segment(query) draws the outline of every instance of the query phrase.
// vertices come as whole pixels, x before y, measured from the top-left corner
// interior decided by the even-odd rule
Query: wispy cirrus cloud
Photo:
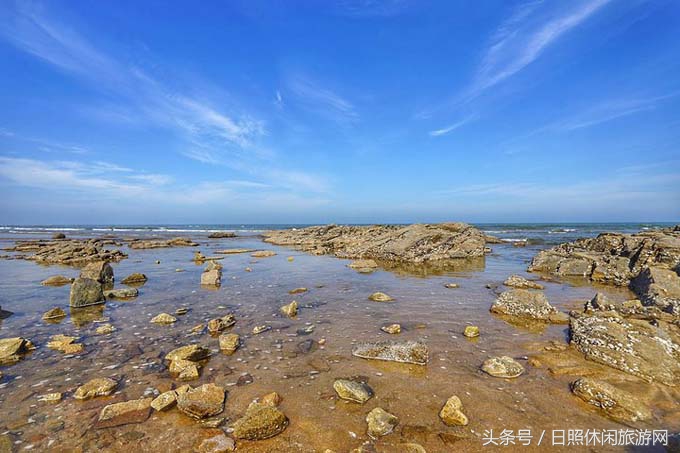
[[[609,0],[583,0],[558,4],[539,1],[533,1],[520,5],[510,17],[496,30],[485,52],[473,82],[463,96],[468,99],[474,98],[486,90],[500,83],[519,72],[539,58],[546,50],[560,38],[587,20],[611,1]]]
[[[287,89],[294,95],[297,102],[305,109],[328,119],[342,126],[350,126],[359,121],[359,115],[351,102],[307,76],[300,74],[295,74],[287,78]]]
[[[428,135],[436,137],[446,135],[456,130],[474,120],[479,117],[476,115],[472,115],[458,121],[443,128],[430,131]]]

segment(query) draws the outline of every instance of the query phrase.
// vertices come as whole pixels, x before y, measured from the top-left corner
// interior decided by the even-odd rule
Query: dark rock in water
[[[55,240],[61,239],[65,239],[66,237],[64,233],[55,233],[52,235],[52,239]]]
[[[490,311],[497,314],[520,318],[527,318],[541,321],[557,323],[568,323],[569,319],[568,315],[560,312],[550,304],[544,294],[541,292],[530,291],[525,289],[514,289],[504,292],[500,295],[491,307]]]
[[[253,376],[248,373],[247,373],[240,376],[238,377],[236,385],[238,386],[242,386],[250,384],[254,382],[254,380]]]
[[[13,313],[9,311],[3,310],[1,306],[0,307],[0,320],[7,318],[13,314]]]
[[[232,428],[234,437],[238,439],[255,440],[264,440],[276,436],[285,430],[288,425],[288,420],[284,413],[277,408],[271,405],[254,402],[249,405],[244,416],[235,422]]]
[[[573,313],[570,324],[571,332],[571,344],[588,359],[620,370],[649,381],[656,381],[672,386],[680,385],[680,347],[678,335],[670,326],[667,330],[664,322],[655,327],[649,322],[637,319],[627,319],[616,312],[598,312],[592,315]]]
[[[144,398],[142,399],[134,400],[110,404],[104,407],[100,413],[96,426],[99,428],[104,428],[117,426],[136,423],[141,423],[147,420],[151,411],[151,402],[154,398]]]
[[[177,395],[177,406],[179,410],[191,417],[200,419],[215,416],[223,411],[226,393],[224,389],[214,384],[206,384]]]
[[[312,339],[308,339],[298,343],[297,348],[301,353],[306,354],[312,351],[312,349],[316,346],[316,342]]]
[[[332,225],[283,230],[270,231],[265,234],[265,241],[273,244],[296,247],[315,254],[332,254],[340,258],[357,259],[370,259],[386,261],[399,261],[417,263],[449,259],[481,257],[485,254],[485,236],[480,230],[463,223],[444,223],[442,224],[416,224],[407,226],[385,225],[363,226],[344,226]]]
[[[124,299],[133,298],[138,296],[138,290],[135,288],[121,288],[117,289],[108,290],[104,291],[104,295],[106,299]]]
[[[651,418],[652,414],[650,409],[635,396],[629,393],[623,391],[605,382],[589,378],[581,378],[572,383],[571,389],[574,394],[589,404],[599,408],[609,417],[617,421],[624,422],[633,422],[646,420]]]
[[[428,356],[429,352],[426,344],[421,341],[391,342],[384,341],[386,342],[362,343],[355,346],[352,352],[354,356],[362,358],[415,364],[420,365],[426,365],[428,361]]]
[[[121,283],[128,285],[129,284],[142,284],[146,282],[148,280],[146,275],[142,273],[133,273],[121,280]]]
[[[105,300],[101,283],[92,279],[79,277],[74,282],[71,287],[69,303],[71,307],[82,307],[104,303]]]
[[[106,261],[97,261],[89,264],[81,271],[80,278],[91,279],[96,281],[103,285],[113,285],[114,281],[114,275],[112,267]]]
[[[209,233],[208,238],[214,239],[217,238],[231,238],[236,237],[236,233],[232,232],[222,231],[218,232]]]

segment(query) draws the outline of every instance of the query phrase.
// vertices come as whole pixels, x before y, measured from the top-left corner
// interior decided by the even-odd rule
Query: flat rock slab
[[[577,396],[589,404],[598,408],[607,416],[617,421],[624,422],[633,422],[650,419],[652,414],[650,409],[634,395],[619,389],[605,382],[589,378],[581,378],[572,383],[571,387],[573,394]]]
[[[223,411],[226,393],[224,389],[214,384],[204,384],[204,385],[177,395],[177,406],[180,411],[191,417],[199,419],[206,418],[219,414]]]
[[[568,315],[560,312],[550,304],[544,294],[539,291],[530,291],[526,289],[511,289],[500,294],[489,310],[493,313],[517,318],[556,323],[568,323],[569,319]]]
[[[366,359],[370,359],[422,365],[426,365],[429,357],[429,352],[427,346],[424,342],[420,341],[392,342],[386,341],[384,342],[361,343],[355,346],[352,352],[354,356]]]
[[[103,408],[97,421],[95,427],[98,428],[104,428],[124,425],[129,424],[141,423],[147,420],[151,411],[151,405],[152,398],[144,398],[142,399],[134,400],[110,404]]]
[[[256,440],[261,440],[273,437],[284,431],[288,425],[288,420],[284,413],[277,408],[266,404],[256,403],[251,403],[247,409],[245,415],[234,423],[233,428],[233,434],[237,439]]]

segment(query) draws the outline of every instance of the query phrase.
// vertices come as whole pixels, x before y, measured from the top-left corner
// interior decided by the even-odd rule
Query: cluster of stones
[[[16,258],[30,260],[46,265],[59,264],[71,266],[83,266],[89,263],[102,261],[107,262],[117,262],[128,256],[119,250],[108,250],[104,246],[121,246],[121,244],[112,239],[99,238],[95,239],[66,239],[60,238],[52,240],[20,241],[12,247],[4,250],[20,253],[13,257]]]

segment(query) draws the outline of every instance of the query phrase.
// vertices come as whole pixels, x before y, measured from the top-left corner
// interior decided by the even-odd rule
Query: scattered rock
[[[536,282],[527,279],[517,275],[512,275],[505,280],[504,285],[516,288],[525,289],[536,289],[540,290],[544,289],[544,286]]]
[[[392,297],[382,292],[375,292],[368,297],[368,299],[377,302],[389,302],[394,300]]]
[[[180,411],[191,417],[199,419],[207,418],[218,414],[222,412],[224,407],[225,393],[224,389],[214,384],[205,384],[177,395],[177,406]]]
[[[35,348],[30,341],[21,337],[15,337],[13,338],[6,338],[0,339],[0,364],[3,365],[12,364],[18,362],[26,353]]]
[[[381,408],[377,407],[370,411],[366,417],[366,421],[368,425],[367,434],[374,439],[390,434],[397,425],[399,421],[397,417],[387,412]]]
[[[256,335],[262,333],[271,329],[271,327],[267,325],[257,325],[259,326],[255,326],[252,330],[252,333]]]
[[[280,395],[276,392],[272,392],[263,396],[259,401],[261,404],[276,407],[281,403],[282,399]]]
[[[290,318],[297,316],[298,309],[298,305],[296,301],[293,301],[289,304],[285,305],[280,308],[280,311],[285,315]]]
[[[238,348],[240,344],[240,339],[239,335],[235,334],[222,334],[219,338],[219,344],[220,350],[230,354],[234,353]]]
[[[463,406],[461,400],[455,395],[450,397],[442,408],[439,414],[440,419],[448,426],[466,426],[469,422],[467,416],[463,412]]]
[[[303,336],[311,334],[315,330],[315,326],[314,325],[310,325],[308,326],[303,328],[296,331],[297,335]]]
[[[383,326],[379,329],[382,329],[380,330],[389,334],[397,334],[401,333],[401,325],[399,324],[392,324],[390,325]]]
[[[200,363],[187,360],[178,359],[170,362],[169,371],[172,374],[177,375],[177,378],[182,381],[188,381],[198,379],[200,375],[199,372]]]
[[[59,307],[55,307],[43,314],[42,319],[45,320],[63,319],[66,315],[65,311]]]
[[[347,265],[350,268],[355,270],[360,273],[369,273],[373,272],[378,269],[379,265],[372,259],[361,259],[353,261]]]
[[[415,364],[420,365],[426,365],[428,360],[429,353],[426,344],[421,341],[408,341],[404,342],[385,342],[363,343],[357,344],[352,351],[352,355],[362,358]]]
[[[76,354],[81,352],[85,349],[82,343],[75,343],[80,338],[59,334],[53,336],[47,344],[48,348],[62,352],[66,354]]]
[[[353,380],[343,379],[338,379],[334,381],[333,387],[338,396],[342,399],[362,404],[368,401],[373,395],[373,390],[366,383]]]
[[[650,409],[633,395],[618,389],[608,383],[589,378],[581,378],[572,383],[571,388],[573,393],[584,401],[591,405],[598,407],[608,416],[617,421],[624,422],[633,422],[651,419],[652,414]]]
[[[233,434],[237,439],[256,440],[264,440],[276,436],[285,430],[288,424],[288,420],[284,413],[277,408],[270,405],[253,402],[248,407],[244,416],[238,420],[233,425]]]
[[[493,377],[506,378],[515,378],[524,373],[524,367],[512,358],[507,356],[500,357],[495,357],[487,359],[482,366],[482,370]]]
[[[209,333],[215,335],[232,326],[236,323],[236,317],[232,314],[228,314],[220,318],[211,319],[207,325]]]
[[[213,232],[208,235],[208,238],[214,239],[221,238],[232,238],[236,237],[236,233],[232,232],[222,231],[218,231],[220,232]]]
[[[146,283],[148,279],[146,275],[142,273],[133,273],[121,280],[121,283],[128,285],[133,284],[141,284]]]
[[[113,285],[114,281],[114,275],[113,270],[109,263],[105,261],[98,261],[87,264],[80,273],[80,278],[94,280],[103,285]]]
[[[55,275],[57,276],[52,276],[42,281],[40,285],[47,286],[61,286],[72,283],[74,280],[73,278],[69,278],[61,275]]]
[[[95,333],[98,335],[107,335],[112,333],[116,331],[116,329],[113,325],[109,323],[106,323],[96,328]]]
[[[77,278],[72,284],[70,292],[70,299],[69,303],[71,307],[75,307],[77,308],[104,303],[105,300],[101,284],[95,280],[86,278]]]
[[[475,326],[466,326],[463,333],[464,336],[470,338],[474,338],[479,336],[480,332],[479,327]]]
[[[117,386],[117,382],[109,378],[95,378],[80,386],[74,393],[74,398],[81,400],[85,400],[101,396],[106,396],[111,395]]]
[[[106,299],[125,299],[134,298],[138,296],[138,290],[135,288],[122,288],[109,290],[104,291],[104,295]]]
[[[568,315],[560,312],[550,304],[544,294],[540,292],[536,292],[523,289],[514,289],[503,292],[496,300],[490,310],[491,312],[512,317],[536,320],[555,323],[567,323],[569,319]]]
[[[237,450],[236,449],[235,441],[222,432],[211,437],[202,440],[196,449],[195,448],[196,453],[224,453]]]
[[[177,318],[169,314],[165,313],[161,313],[151,319],[152,324],[153,323],[162,324],[171,324],[177,321]]]
[[[151,402],[151,406],[154,410],[159,411],[164,411],[174,407],[177,401],[177,394],[175,390],[170,390],[162,393]]]
[[[110,404],[104,407],[100,413],[97,424],[98,428],[110,427],[143,422],[148,419],[151,411],[151,405],[152,398],[144,398],[140,399],[116,403]]]
[[[269,250],[263,250],[259,251],[256,251],[250,254],[251,257],[260,258],[271,257],[276,255],[277,254],[273,251]]]

